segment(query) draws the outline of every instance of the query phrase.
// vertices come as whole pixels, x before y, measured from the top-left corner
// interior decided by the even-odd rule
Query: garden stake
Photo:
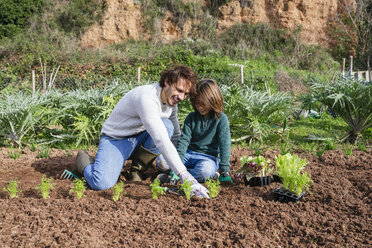
[[[65,169],[63,173],[62,173],[60,178],[63,179],[68,179],[72,180],[76,178],[79,178],[77,175],[71,172],[66,169]]]

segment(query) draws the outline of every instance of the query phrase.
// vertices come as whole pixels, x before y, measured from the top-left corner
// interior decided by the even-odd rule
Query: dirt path
[[[5,187],[10,180],[18,179],[22,191],[19,198],[9,199],[6,192],[0,190],[0,243],[2,247],[321,247],[372,247],[371,195],[372,163],[372,152],[353,151],[353,156],[346,157],[343,151],[327,151],[321,161],[315,156],[307,154],[298,154],[308,160],[307,171],[311,173],[314,182],[311,188],[312,194],[306,194],[302,200],[296,203],[282,203],[274,201],[272,190],[280,186],[277,182],[265,187],[250,187],[241,182],[236,181],[234,185],[224,185],[220,195],[213,199],[193,199],[189,201],[179,195],[167,194],[154,201],[149,186],[150,180],[140,183],[125,183],[125,189],[128,193],[115,203],[112,199],[112,190],[100,191],[88,190],[85,197],[79,200],[68,193],[73,182],[58,179],[64,168],[72,168],[76,151],[69,158],[63,150],[53,150],[49,159],[36,159],[37,153],[25,150],[19,159],[15,160],[8,157],[9,150],[0,148],[0,188]],[[43,174],[55,178],[56,185],[51,194],[51,198],[43,201],[35,187],[39,184]],[[248,149],[233,149],[231,160],[233,171],[239,167],[238,158],[242,155],[253,155]],[[273,160],[277,151],[267,151],[264,156]]]

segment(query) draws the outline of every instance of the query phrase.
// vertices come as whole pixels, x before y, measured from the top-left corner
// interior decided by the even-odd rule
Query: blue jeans
[[[190,174],[200,183],[204,182],[208,178],[213,178],[218,169],[218,159],[214,156],[196,152],[189,150],[188,150],[185,155],[183,162],[187,169]]]
[[[142,145],[145,148],[155,153],[160,153],[147,131],[143,131],[137,135],[121,139],[116,139],[106,136],[101,136],[95,161],[93,164],[89,164],[84,170],[84,177],[91,188],[95,190],[104,190],[110,188],[115,185],[120,175],[123,166],[125,162],[132,154],[136,149]],[[172,137],[174,131],[174,127],[172,123],[169,119],[161,119],[167,130],[169,137]]]

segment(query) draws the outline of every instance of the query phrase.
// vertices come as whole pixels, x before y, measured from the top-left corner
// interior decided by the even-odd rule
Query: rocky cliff
[[[301,27],[300,35],[303,41],[313,44],[319,44],[327,46],[329,39],[327,35],[327,30],[329,22],[334,19],[342,8],[356,8],[355,0],[231,0],[225,5],[219,6],[216,28],[217,32],[221,32],[238,23],[266,23],[278,28],[283,28],[292,32],[296,28]],[[177,39],[190,36],[192,25],[200,22],[199,18],[189,18],[183,22],[181,27],[179,23],[175,23],[173,14],[169,11],[165,10],[161,18],[154,19],[151,32],[145,22],[143,6],[137,0],[106,0],[108,6],[101,24],[97,23],[90,27],[83,35],[81,39],[82,45],[88,47],[101,47],[108,44],[119,43],[129,39],[142,39],[147,40],[151,38],[164,42],[168,42]],[[204,0],[182,0],[185,2],[196,2],[203,6],[208,6],[208,1]]]

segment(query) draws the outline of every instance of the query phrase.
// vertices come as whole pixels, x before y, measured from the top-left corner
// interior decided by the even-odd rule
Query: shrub
[[[69,33],[73,33],[78,36],[85,31],[85,29],[95,22],[101,20],[103,16],[104,11],[106,8],[106,1],[102,0],[71,0],[68,5],[57,18],[58,23],[65,32]]]
[[[18,1],[10,0],[0,0],[0,39],[4,37],[12,37],[17,33],[22,32],[27,24],[29,18],[35,13],[39,12],[42,6],[43,0],[16,0]]]

